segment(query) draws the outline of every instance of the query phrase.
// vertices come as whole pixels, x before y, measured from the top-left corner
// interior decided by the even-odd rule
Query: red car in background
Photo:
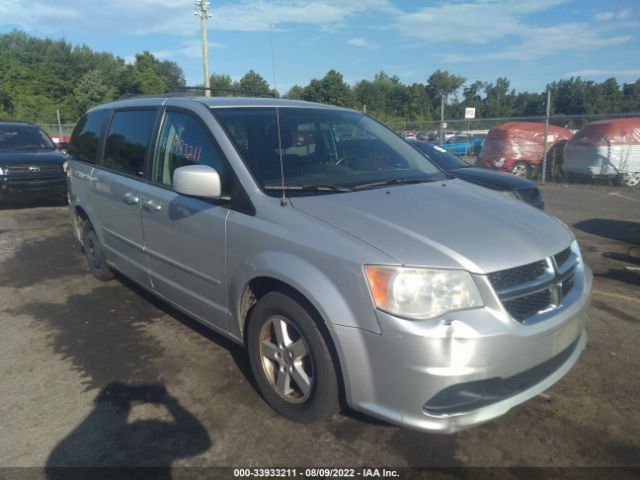
[[[548,125],[546,152],[544,152],[544,144],[545,124],[535,122],[506,122],[490,129],[479,157],[479,163],[482,167],[511,173],[515,175],[530,178],[540,167],[544,156],[557,142],[569,139],[573,134],[570,130],[565,128]]]

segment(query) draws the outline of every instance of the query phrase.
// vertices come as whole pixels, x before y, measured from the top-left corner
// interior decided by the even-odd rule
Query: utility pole
[[[204,86],[205,88],[204,93],[207,97],[211,96],[210,88],[210,84],[208,62],[208,56],[207,33],[206,26],[207,18],[213,16],[208,12],[210,1],[200,0],[195,1],[196,10],[193,15],[199,16],[201,20],[201,31],[202,51],[203,59],[204,81]]]

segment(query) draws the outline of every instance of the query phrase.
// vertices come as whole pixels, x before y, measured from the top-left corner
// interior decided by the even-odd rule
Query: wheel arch
[[[344,358],[330,323],[325,316],[326,312],[311,299],[307,292],[303,291],[293,283],[279,276],[271,274],[261,274],[253,277],[244,284],[238,301],[236,310],[237,314],[236,323],[242,342],[246,347],[247,339],[248,323],[252,309],[262,297],[271,292],[278,292],[288,296],[301,305],[310,315],[324,339],[331,355],[338,381],[340,402],[343,407],[349,403],[349,398],[347,372],[344,366]]]

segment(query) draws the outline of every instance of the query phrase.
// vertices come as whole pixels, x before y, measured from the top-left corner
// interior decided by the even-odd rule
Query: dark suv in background
[[[16,122],[0,122],[0,201],[20,201],[40,199],[61,200],[65,198],[67,189],[63,165],[67,157],[58,150],[48,135],[36,125]]]

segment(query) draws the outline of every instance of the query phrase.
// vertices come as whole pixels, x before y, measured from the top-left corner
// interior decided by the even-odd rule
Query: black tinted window
[[[97,148],[101,131],[109,113],[109,110],[100,110],[86,114],[80,120],[73,131],[70,143],[67,151],[73,159],[91,163],[96,163]]]
[[[211,166],[219,173],[223,187],[226,183],[227,175],[225,171],[225,165],[212,140],[206,129],[194,117],[176,112],[167,112],[162,127],[156,157],[154,177],[155,181],[167,185],[172,185],[173,171],[177,168],[188,165],[201,164]]]
[[[104,158],[104,166],[134,176],[142,176],[144,172],[144,161],[153,127],[156,114],[155,110],[132,110],[116,112],[110,125],[107,137]]]

